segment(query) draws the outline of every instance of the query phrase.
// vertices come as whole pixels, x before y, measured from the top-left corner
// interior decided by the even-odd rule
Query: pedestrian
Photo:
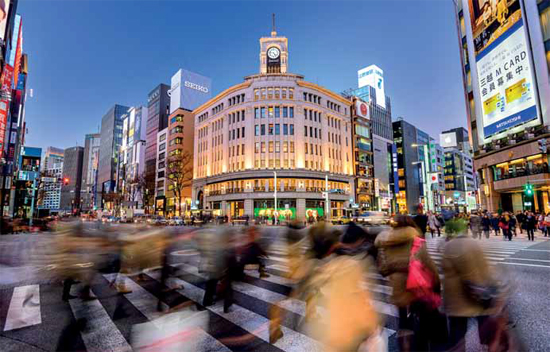
[[[508,212],[505,212],[500,218],[499,222],[499,226],[502,230],[503,234],[503,240],[509,239],[507,240],[511,241],[512,239],[512,235],[510,231],[510,218]]]
[[[440,225],[438,220],[435,214],[430,211],[429,211],[427,217],[428,215],[428,227],[429,227],[432,238],[434,237],[434,233],[437,231],[439,231]]]
[[[448,317],[450,338],[450,346],[452,351],[466,351],[465,340],[469,318],[477,318],[480,343],[484,345],[491,345],[495,336],[495,332],[489,318],[494,312],[493,306],[495,301],[496,287],[495,279],[491,276],[489,264],[479,243],[468,236],[467,229],[465,229],[445,244],[442,262],[444,276],[443,289],[444,309]],[[479,295],[480,290],[483,294]]]
[[[520,211],[519,210],[516,216],[518,227],[520,231],[520,234],[524,233],[523,232],[525,219],[526,217],[524,213]]]
[[[546,230],[544,234],[545,237],[550,236],[550,212],[548,212],[545,217],[544,220],[545,228]]]
[[[442,236],[441,235],[441,230],[445,225],[445,220],[443,216],[439,213],[437,215],[436,213],[437,223],[437,229],[438,237]]]
[[[516,230],[517,220],[514,214],[512,213],[509,214],[510,218],[510,235],[518,237],[517,236]]]
[[[419,230],[420,232],[420,236],[421,238],[425,238],[425,234],[427,230],[428,218],[424,213],[422,204],[418,204],[416,208],[417,213],[414,217],[414,222]]]
[[[529,212],[525,220],[526,224],[526,231],[528,236],[528,240],[530,241],[534,241],[534,233],[537,221],[535,216],[534,216],[532,212]]]
[[[492,225],[492,227],[495,233],[495,236],[499,236],[500,230],[499,221],[500,223],[500,218],[498,215],[498,214],[493,213],[491,216],[490,220]]]
[[[542,214],[537,214],[537,220],[538,226],[542,233],[545,235],[547,230],[547,226],[544,220],[545,218],[544,213],[540,213]]]
[[[488,239],[490,235],[491,223],[490,219],[487,213],[488,212],[485,212],[481,220],[482,221],[481,225],[484,236],[485,234],[486,239]]]
[[[379,234],[375,241],[378,252],[377,260],[380,273],[384,276],[388,276],[392,291],[391,302],[398,307],[399,316],[397,340],[401,351],[420,350],[428,350],[429,342],[432,336],[430,329],[431,318],[434,314],[433,308],[418,300],[413,291],[407,289],[407,284],[409,277],[409,263],[412,257],[411,252],[413,246],[421,237],[415,222],[408,215],[397,215],[393,221],[391,230]],[[439,276],[435,265],[428,253],[424,241],[422,241],[415,256],[430,275],[433,293],[438,293],[440,289]],[[416,325],[413,320],[418,321]],[[411,319],[412,315],[416,319]]]
[[[238,249],[239,265],[238,274],[239,278],[243,277],[246,265],[258,265],[259,277],[262,278],[266,278],[271,276],[265,272],[265,260],[268,256],[259,241],[259,229],[253,226],[253,227],[246,228],[246,243]]]
[[[476,211],[472,211],[470,218],[470,228],[472,232],[472,236],[475,240],[479,237],[481,240],[481,234],[482,220],[480,216],[478,215]]]

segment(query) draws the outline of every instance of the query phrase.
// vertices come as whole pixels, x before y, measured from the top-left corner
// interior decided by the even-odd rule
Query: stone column
[[[306,215],[305,211],[306,209],[306,200],[302,198],[298,198],[297,200],[296,198],[296,219],[301,222],[306,221],[305,217]]]
[[[220,209],[221,211],[221,216],[223,216],[228,215],[227,208],[227,202],[225,201],[221,201]]]
[[[252,218],[254,217],[254,203],[253,199],[245,199],[244,202],[244,213]]]

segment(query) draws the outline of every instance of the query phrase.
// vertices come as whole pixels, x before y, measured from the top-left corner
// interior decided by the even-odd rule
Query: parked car
[[[167,221],[170,226],[180,226],[184,225],[184,222],[182,218],[178,217],[173,217]]]
[[[340,216],[342,217],[332,218],[331,220],[332,224],[338,224],[342,225],[347,224],[351,221],[351,218],[344,216]]]

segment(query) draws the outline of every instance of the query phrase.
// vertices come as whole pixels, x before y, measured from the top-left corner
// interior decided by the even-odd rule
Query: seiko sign
[[[191,89],[197,90],[202,92],[207,93],[209,92],[208,88],[191,82],[187,81],[184,82],[185,87],[187,87]]]

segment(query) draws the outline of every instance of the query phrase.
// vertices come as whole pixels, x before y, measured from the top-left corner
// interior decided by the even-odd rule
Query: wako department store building
[[[229,88],[195,110],[194,168],[193,199],[198,208],[212,210],[213,214],[234,217],[247,215],[251,217],[271,216],[275,210],[275,199],[279,217],[303,220],[311,216],[324,216],[327,209],[323,192],[329,189],[330,217],[340,216],[354,199],[353,160],[351,134],[351,101],[318,85],[304,81],[303,76],[287,73],[288,61],[288,40],[272,30],[271,37],[260,38],[260,74],[245,77],[244,82]]]

